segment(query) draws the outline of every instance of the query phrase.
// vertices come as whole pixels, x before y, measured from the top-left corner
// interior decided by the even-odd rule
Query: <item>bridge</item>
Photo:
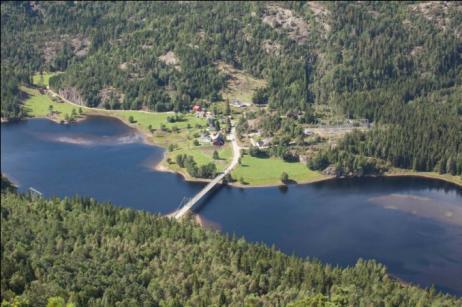
[[[234,167],[238,164],[240,155],[240,149],[236,139],[235,132],[235,127],[233,127],[231,133],[233,153],[233,158],[229,166],[225,169],[223,173],[220,174],[210,182],[198,193],[188,201],[187,201],[185,205],[171,215],[176,219],[180,219],[186,214],[194,208],[204,196],[208,193],[218,184],[222,181],[224,177],[230,173]]]

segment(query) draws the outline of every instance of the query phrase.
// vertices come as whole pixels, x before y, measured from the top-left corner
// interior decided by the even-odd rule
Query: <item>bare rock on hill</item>
[[[43,58],[47,64],[52,62],[56,57],[59,51],[63,49],[66,44],[68,44],[71,46],[73,54],[77,57],[83,57],[87,55],[90,49],[91,44],[90,40],[86,37],[82,35],[78,35],[71,37],[68,35],[61,35],[60,37],[52,40],[45,41],[42,50]]]
[[[59,95],[70,101],[79,105],[85,106],[86,105],[86,101],[85,100],[81,95],[77,88],[73,87],[67,87],[69,88],[60,89],[58,92]]]
[[[280,55],[281,51],[281,44],[278,43],[270,40],[264,40],[262,43],[262,47],[264,51],[268,54],[275,55]]]
[[[70,42],[73,49],[74,54],[78,57],[82,57],[87,55],[90,49],[90,41],[87,37],[81,36],[77,36],[73,38],[72,38]]]
[[[328,32],[332,31],[331,30],[330,20],[331,14],[331,13],[328,9],[325,3],[317,1],[311,1],[307,3],[309,7],[315,17],[316,21],[324,28],[324,36],[326,36]]]
[[[277,31],[281,33],[285,33],[292,39],[296,41],[300,44],[304,43],[308,38],[309,33],[309,29],[308,25],[303,18],[295,15],[291,10],[272,4],[267,6],[262,18],[262,22],[269,25]]]
[[[105,87],[99,91],[98,95],[101,99],[102,104],[109,103],[122,103],[124,99],[124,95],[121,91],[111,86],[107,86],[109,87]]]
[[[462,6],[459,2],[455,1],[428,1],[426,2],[420,2],[415,4],[409,5],[411,11],[419,14],[429,21],[430,21],[438,28],[444,31],[454,31],[454,33],[458,38],[462,37],[462,28],[460,24],[456,22],[456,18],[454,16],[462,14]]]
[[[159,59],[161,61],[168,65],[170,65],[174,67],[175,69],[180,70],[180,62],[176,55],[173,51],[169,51],[165,54],[160,56]]]

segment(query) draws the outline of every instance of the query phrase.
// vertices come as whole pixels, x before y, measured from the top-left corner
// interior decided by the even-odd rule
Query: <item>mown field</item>
[[[42,74],[38,73],[35,73],[33,76],[32,81],[34,85],[39,86],[47,87],[49,84],[49,78],[59,73],[54,72],[54,73],[43,72]]]
[[[31,88],[25,87],[20,87],[21,91],[27,94],[27,97],[24,103],[23,107],[26,112],[27,116],[32,117],[48,117],[57,121],[64,120],[66,116],[66,114],[70,116],[74,109],[78,115],[79,108],[70,104],[66,103],[62,103],[53,101],[49,96],[45,94],[41,94],[39,90]],[[52,107],[53,114],[54,115],[50,116],[50,106]],[[85,107],[81,109],[85,112]]]
[[[232,177],[237,180],[243,179],[245,185],[259,186],[281,184],[281,175],[284,171],[287,173],[291,182],[298,183],[306,183],[324,179],[328,177],[318,172],[309,170],[304,164],[297,162],[286,162],[281,159],[272,157],[270,158],[259,158],[248,155],[241,156],[241,163],[232,173]]]
[[[180,168],[175,162],[175,157],[180,154],[184,154],[188,155],[193,156],[198,165],[204,165],[211,162],[215,163],[218,172],[221,172],[228,167],[231,161],[232,157],[232,149],[230,144],[228,143],[221,147],[210,145],[204,145],[196,146],[191,142],[187,143],[183,143],[179,144],[180,147],[171,152],[167,152],[167,158],[171,158],[171,163],[164,161],[163,165],[174,171],[180,172],[184,174],[186,172],[184,168]],[[213,153],[215,150],[218,152],[219,158],[218,160],[213,159]]]

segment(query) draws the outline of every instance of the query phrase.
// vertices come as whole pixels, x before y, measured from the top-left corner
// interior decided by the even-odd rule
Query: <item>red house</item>
[[[194,105],[192,109],[194,113],[195,112],[200,112],[202,110],[200,105],[196,105],[198,104]]]

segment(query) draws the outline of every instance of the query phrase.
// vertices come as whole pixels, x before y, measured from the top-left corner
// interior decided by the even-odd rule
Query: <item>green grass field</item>
[[[66,114],[71,115],[73,108],[78,112],[78,108],[70,104],[66,103],[58,103],[53,101],[49,96],[45,94],[41,94],[38,90],[30,88],[25,87],[21,87],[20,90],[27,94],[29,96],[25,101],[23,107],[29,117],[48,117],[50,112],[49,107],[51,104],[54,113],[53,118],[57,120],[64,120]]]
[[[164,161],[164,165],[175,171],[184,172],[186,171],[175,164],[175,160],[176,156],[180,154],[184,154],[192,156],[199,166],[212,162],[217,166],[217,170],[220,172],[224,171],[225,168],[229,166],[232,158],[232,149],[229,143],[227,143],[223,146],[219,147],[216,147],[212,145],[207,145],[195,146],[190,142],[188,143],[182,143],[178,144],[180,147],[175,150],[167,153],[167,157],[171,159],[173,163],[171,165]],[[216,149],[219,155],[219,160],[213,160],[213,153]]]
[[[132,116],[136,123],[138,125],[146,129],[151,125],[153,129],[159,129],[163,123],[167,128],[171,128],[175,126],[181,129],[187,128],[188,124],[193,128],[198,124],[204,127],[206,126],[206,121],[202,118],[197,118],[192,114],[183,114],[184,119],[185,120],[173,123],[167,123],[167,117],[171,117],[174,116],[174,113],[169,113],[145,112],[133,110],[126,110],[122,111],[105,111],[124,119],[124,120],[128,121],[129,117]]]
[[[241,157],[241,164],[232,173],[232,177],[238,181],[242,176],[246,184],[251,185],[259,186],[280,184],[281,183],[280,179],[282,172],[286,172],[289,176],[289,180],[299,183],[306,183],[326,178],[326,176],[314,171],[309,170],[306,166],[301,163],[296,162],[290,163],[277,158],[258,158],[247,155]]]
[[[33,76],[33,84],[37,86],[41,86],[45,87],[49,85],[49,80],[51,76],[58,74],[59,73],[51,73],[43,72],[42,76],[40,73],[35,73]]]

